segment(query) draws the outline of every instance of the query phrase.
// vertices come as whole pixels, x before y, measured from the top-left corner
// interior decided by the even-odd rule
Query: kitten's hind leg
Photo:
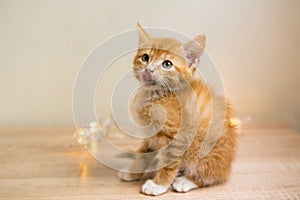
[[[121,170],[119,171],[118,176],[120,180],[127,181],[134,181],[138,180],[144,175],[143,171],[144,171],[146,167],[149,162],[142,153],[144,153],[148,152],[148,144],[145,142],[143,142],[141,147],[138,149],[137,153],[141,153],[141,155],[137,155],[134,160],[134,161],[131,166],[126,166]]]
[[[130,172],[130,168],[131,167],[127,166],[125,167],[121,170],[118,172],[118,176],[120,180],[128,182],[132,181],[136,181],[140,179],[143,175],[143,173],[134,173]]]
[[[183,176],[179,176],[178,178],[177,176],[172,184],[172,188],[177,192],[187,192],[193,189],[195,189],[201,187],[203,185],[201,181],[192,180],[188,178]]]

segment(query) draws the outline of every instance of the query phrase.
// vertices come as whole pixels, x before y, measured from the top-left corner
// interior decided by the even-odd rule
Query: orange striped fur
[[[142,125],[146,125],[150,123],[154,126],[163,127],[155,136],[145,139],[141,146],[137,152],[144,153],[158,150],[165,146],[174,139],[179,129],[183,124],[181,120],[183,110],[175,93],[179,94],[183,93],[183,102],[188,104],[191,96],[187,88],[192,88],[197,100],[198,106],[189,105],[184,105],[188,112],[199,111],[197,132],[187,151],[180,155],[176,155],[177,150],[181,148],[185,145],[186,140],[178,141],[174,147],[169,149],[171,155],[177,158],[168,165],[163,167],[156,172],[153,181],[157,185],[169,188],[177,176],[182,176],[193,182],[199,187],[207,186],[222,183],[228,180],[231,170],[231,165],[234,158],[237,135],[235,127],[230,124],[230,119],[234,116],[230,107],[226,102],[226,115],[222,132],[215,145],[208,155],[202,158],[198,155],[201,150],[201,146],[209,128],[213,112],[211,111],[212,93],[201,77],[196,69],[201,55],[205,47],[205,35],[200,35],[185,45],[176,40],[168,38],[152,38],[138,25],[140,35],[139,48],[134,59],[134,73],[136,78],[143,84],[131,102],[131,109],[135,116],[137,121]],[[130,180],[135,180],[141,177],[144,173],[130,173]],[[142,159],[136,158],[133,168],[138,165],[145,169]],[[162,65],[165,60],[172,62],[172,67],[166,70]],[[162,106],[164,113],[160,110],[150,110],[154,104]],[[168,154],[160,154],[156,158],[160,162]],[[167,119],[164,124],[160,121],[165,114]],[[224,101],[223,97],[218,97],[220,101]],[[217,107],[214,112],[219,112]],[[149,69],[149,73],[144,71]],[[183,135],[191,134],[188,132]],[[173,187],[176,191],[180,190]],[[144,193],[148,194],[147,189]]]

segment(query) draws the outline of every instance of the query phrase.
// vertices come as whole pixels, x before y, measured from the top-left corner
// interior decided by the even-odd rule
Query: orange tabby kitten
[[[232,116],[232,112],[228,104],[225,104],[225,115],[224,124],[220,134],[216,136],[216,142],[211,151],[204,157],[200,155],[206,135],[210,126],[215,126],[211,123],[212,115],[222,111],[217,105],[225,102],[222,97],[216,97],[212,103],[212,94],[196,69],[201,55],[205,48],[206,39],[204,35],[199,35],[190,42],[183,44],[176,40],[168,38],[153,38],[146,33],[138,23],[139,37],[139,48],[134,60],[134,71],[136,78],[143,84],[131,102],[132,110],[135,114],[139,123],[143,125],[151,124],[158,133],[144,140],[137,152],[142,153],[153,152],[167,146],[162,153],[158,153],[156,157],[158,170],[155,174],[153,179],[147,180],[142,187],[142,193],[149,195],[159,195],[165,193],[171,188],[178,192],[186,192],[192,189],[222,183],[228,180],[231,170],[231,165],[234,158],[237,134],[234,126],[229,122]],[[147,162],[141,157],[137,157],[134,162],[129,173],[119,172],[120,179],[127,181],[137,180],[143,176],[143,173],[135,173],[134,169],[147,169]],[[152,109],[154,104],[159,105],[165,110],[163,114],[160,109]],[[185,126],[182,130],[181,137],[177,136],[181,126]],[[184,130],[192,130],[193,127],[196,128],[195,134]],[[192,103],[193,95],[196,99],[196,104]],[[213,102],[214,106],[213,114],[211,106]],[[162,122],[163,116],[166,116],[166,120]],[[173,145],[167,145],[174,140]],[[186,148],[186,151],[180,152]],[[190,125],[190,129],[186,128]],[[197,116],[195,112],[199,113]]]

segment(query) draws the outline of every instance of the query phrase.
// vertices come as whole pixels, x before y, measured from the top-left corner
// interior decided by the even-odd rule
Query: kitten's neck
[[[149,88],[141,88],[145,96],[146,101],[149,101],[165,97],[170,95],[174,95],[175,96],[186,91],[191,89],[194,90],[199,90],[199,86],[200,88],[203,84],[202,80],[198,78],[193,78],[189,83],[185,84],[181,84],[180,87],[172,88],[166,88],[162,87],[153,89]]]
[[[163,97],[168,95],[172,93],[172,91],[164,89],[160,89],[162,90],[155,90],[150,92],[150,95],[151,99],[155,99]]]
[[[171,90],[163,88],[154,90],[144,90],[144,93],[147,98],[146,97],[146,101],[150,101],[166,97],[166,96],[170,96],[171,95],[176,96],[176,92],[177,94],[184,91],[186,91],[184,90],[188,87],[181,87],[183,88],[179,88]]]

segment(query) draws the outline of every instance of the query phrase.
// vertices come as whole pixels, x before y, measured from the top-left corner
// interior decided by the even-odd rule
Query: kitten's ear
[[[137,27],[139,34],[139,47],[143,46],[144,45],[151,40],[151,36],[147,33],[145,31],[138,22],[137,23],[136,27]]]
[[[183,45],[184,51],[185,56],[190,65],[198,65],[199,59],[202,54],[204,51],[206,44],[206,37],[203,33],[203,35],[199,35],[192,40],[188,42]]]

